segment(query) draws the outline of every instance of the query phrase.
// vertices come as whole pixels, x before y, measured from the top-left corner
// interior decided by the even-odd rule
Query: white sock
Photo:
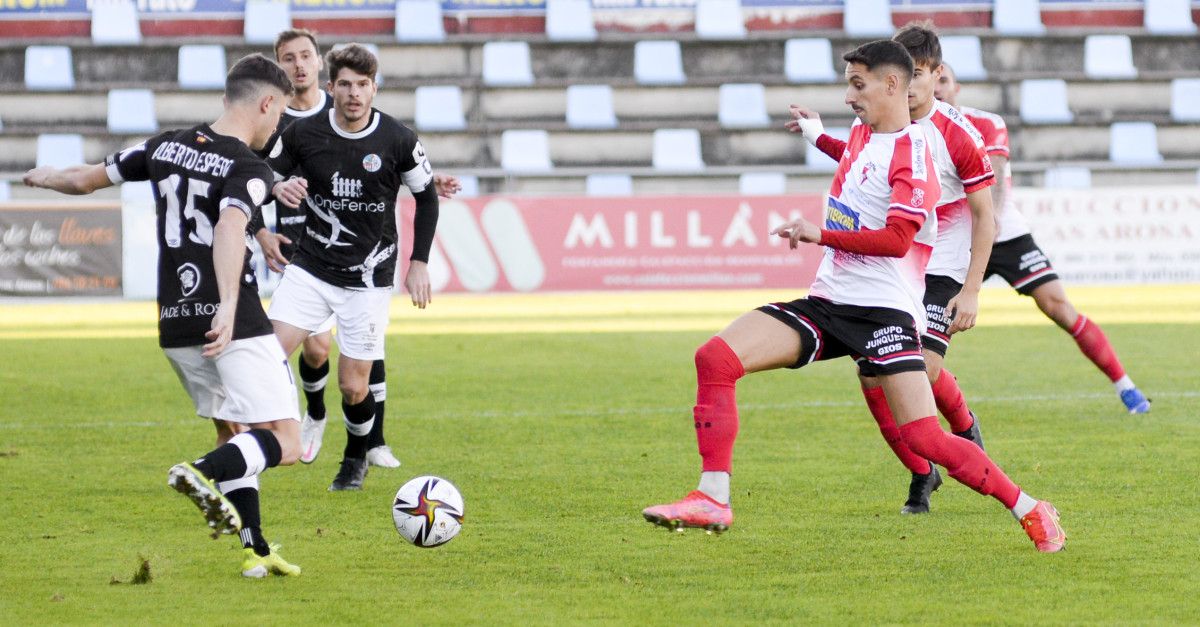
[[[706,471],[701,473],[700,481],[697,489],[719,503],[726,504],[730,503],[730,474],[725,472],[715,471]]]
[[[1118,393],[1124,392],[1125,390],[1132,389],[1136,387],[1129,376],[1126,375],[1113,383]]]
[[[1027,494],[1023,491],[1021,491],[1015,506],[1010,510],[1015,518],[1019,521],[1036,507],[1038,501]]]

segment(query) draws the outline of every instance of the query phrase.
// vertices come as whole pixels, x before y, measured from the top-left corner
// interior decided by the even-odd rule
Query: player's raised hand
[[[405,288],[409,293],[414,306],[424,309],[431,301],[431,286],[429,278],[427,264],[416,260],[412,260],[405,279]]]
[[[297,208],[302,200],[307,196],[307,180],[301,177],[295,177],[275,184],[273,191],[276,199],[285,205],[292,208]]]
[[[793,119],[784,124],[787,130],[794,133],[800,133],[805,140],[814,145],[819,137],[825,132],[819,114],[812,110],[798,105],[789,105],[789,111]]]
[[[786,222],[771,230],[770,234],[775,235],[789,240],[789,248],[796,249],[801,242],[808,243],[820,243],[821,235],[819,227],[803,218],[797,218],[797,219]]]
[[[51,166],[41,166],[27,171],[24,175],[22,180],[24,185],[29,187],[48,188],[48,178],[57,171],[55,167]]]
[[[448,199],[451,199],[454,195],[462,190],[461,182],[455,176],[446,174],[436,173],[432,176],[435,187],[438,196]]]
[[[232,338],[236,306],[231,306],[225,303],[221,303],[213,317],[210,330],[205,335],[210,342],[204,345],[202,355],[207,358],[216,358],[230,342]]]
[[[971,290],[962,290],[947,303],[946,309],[953,313],[953,318],[949,330],[951,334],[973,328],[976,324],[978,311],[978,292]]]
[[[291,262],[281,253],[281,244],[292,244],[292,240],[281,234],[270,232],[268,229],[264,228],[259,230],[255,235],[269,268],[273,271],[282,273],[285,266]]]

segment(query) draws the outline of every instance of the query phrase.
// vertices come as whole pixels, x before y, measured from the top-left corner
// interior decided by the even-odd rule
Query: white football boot
[[[366,459],[370,465],[386,468],[396,468],[402,464],[394,455],[388,445],[381,445],[368,450],[366,454]]]
[[[321,448],[323,441],[323,435],[326,425],[327,419],[319,420],[315,420],[306,412],[301,422],[301,451],[300,462],[307,464],[311,464],[316,458]]]

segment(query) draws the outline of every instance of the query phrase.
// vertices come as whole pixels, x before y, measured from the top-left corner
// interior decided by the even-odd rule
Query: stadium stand
[[[637,42],[634,51],[634,73],[638,84],[651,85],[682,84],[686,82],[683,66],[681,48],[678,41],[661,41],[650,40]]]
[[[177,81],[182,89],[201,90],[216,90],[223,89],[227,65],[224,46],[216,44],[186,44],[179,47],[178,56]]]
[[[109,133],[120,134],[148,134],[157,132],[159,127],[156,116],[154,93],[148,89],[115,89],[109,91],[107,97],[107,129]]]
[[[54,91],[74,89],[75,83],[71,49],[67,46],[55,45],[32,45],[25,48],[24,69],[25,89],[33,91],[49,90]]]
[[[844,29],[847,34],[853,37],[867,38],[891,36],[895,29],[892,21],[890,1],[886,0],[845,0]]]
[[[530,59],[530,51],[528,43],[523,41],[506,41],[502,42],[489,42],[483,45],[483,81],[486,85],[497,86],[509,86],[532,85],[535,79],[532,71]]]
[[[572,85],[566,89],[566,119],[568,127],[583,129],[607,129],[616,128],[618,124],[613,107],[613,97],[611,85]]]
[[[1068,105],[1067,88],[1066,82],[1060,79],[1031,79],[1020,82],[1020,119],[1025,123],[1036,124],[1069,123],[1075,118]]]
[[[1112,124],[1110,131],[1109,158],[1115,163],[1128,164],[1150,164],[1162,162],[1163,157],[1158,148],[1157,133],[1157,127],[1151,122],[1118,122]]]
[[[414,43],[435,43],[446,39],[440,0],[406,0],[396,3],[394,33],[396,41]]]
[[[1052,189],[1089,189],[1091,185],[1091,172],[1087,167],[1077,166],[1060,166],[1047,169],[1044,174],[1043,186]]]
[[[1193,20],[1190,0],[1146,0],[1145,4],[1144,25],[1148,32],[1161,35],[1185,35],[1197,33],[1197,27]]]
[[[710,40],[729,40],[744,39],[747,34],[740,0],[698,0],[695,9],[695,31],[698,38]]]
[[[11,188],[11,184],[6,180],[0,180],[0,202],[9,201],[12,197]]]
[[[279,32],[292,27],[292,20],[290,6],[287,2],[279,2],[275,0],[247,0],[245,5],[243,34],[247,44],[273,44],[276,36]]]
[[[547,4],[546,17],[546,32],[547,38],[553,41],[594,41],[597,37],[590,0],[549,0]]]
[[[705,166],[701,151],[701,140],[700,133],[695,129],[659,129],[654,131],[652,165],[656,170],[665,171],[694,171],[703,170]]]
[[[37,167],[48,165],[62,168],[85,163],[83,137],[78,134],[48,134],[39,135],[37,139]]]
[[[769,126],[770,122],[766,107],[765,90],[762,84],[754,83],[730,83],[719,86],[719,107],[718,118],[721,126],[725,128],[760,128]]]
[[[138,45],[142,40],[137,9],[132,1],[124,0],[107,0],[103,2],[96,2],[93,10],[91,24],[91,34],[92,42],[97,45]]]
[[[792,38],[785,43],[785,73],[788,80],[797,83],[826,83],[838,81],[840,76],[834,69],[832,61],[833,57],[832,47],[829,40],[824,38]]]
[[[987,81],[988,75],[983,62],[981,43],[979,37],[972,35],[961,36],[950,35],[940,37],[944,61],[952,67],[959,81]]]
[[[586,177],[586,195],[591,196],[633,196],[633,184],[632,177],[627,174],[591,174]]]
[[[1088,35],[1085,40],[1085,48],[1084,71],[1089,78],[1104,79],[1137,78],[1137,69],[1134,65],[1131,40],[1127,35]]]
[[[414,123],[418,131],[458,131],[465,130],[467,126],[463,111],[462,91],[458,85],[447,85],[443,86],[422,86],[415,89],[415,100]]]
[[[993,7],[993,27],[997,33],[1008,35],[1034,36],[1046,34],[1046,28],[1043,24],[1038,0],[995,0]]]
[[[786,191],[786,175],[781,172],[748,172],[740,175],[738,182],[739,193],[745,195],[783,195]]]
[[[1193,123],[1200,122],[1200,79],[1194,78],[1174,79],[1171,83],[1171,119],[1176,122],[1183,123]]]
[[[553,169],[551,158],[548,132],[541,130],[505,130],[501,136],[501,167],[507,172],[541,172]]]

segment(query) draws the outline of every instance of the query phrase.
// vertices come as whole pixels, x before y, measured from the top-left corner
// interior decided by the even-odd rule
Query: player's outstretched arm
[[[23,178],[23,182],[26,186],[50,189],[61,193],[73,195],[85,195],[113,185],[108,175],[104,164],[94,164],[92,165],[79,165],[60,170],[52,166],[43,166],[32,169],[26,172]]]
[[[966,194],[972,214],[972,232],[970,261],[965,282],[961,292],[948,302],[947,309],[955,313],[950,328],[951,333],[969,329],[976,325],[978,310],[978,298],[990,256],[996,228],[993,212],[991,190],[984,188]]]
[[[217,311],[212,320],[211,328],[206,334],[209,343],[204,346],[203,356],[215,359],[232,339],[236,309],[240,287],[240,275],[244,264],[245,246],[245,232],[249,217],[240,209],[232,206],[221,211],[220,217],[214,228],[213,251],[213,262],[220,301]]]
[[[451,199],[454,195],[462,190],[461,182],[455,176],[441,173],[434,173],[433,180],[437,195],[442,198]]]
[[[847,143],[825,133],[819,114],[812,110],[796,105],[789,105],[789,111],[793,119],[785,124],[785,128],[791,132],[801,134],[804,139],[828,156],[836,161],[840,161],[841,157],[845,150]]]

